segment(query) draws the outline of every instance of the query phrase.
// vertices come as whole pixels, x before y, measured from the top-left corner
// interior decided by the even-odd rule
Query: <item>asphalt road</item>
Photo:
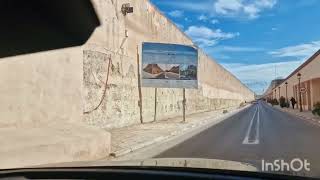
[[[164,72],[160,73],[157,77],[156,75],[156,78],[161,79],[179,79],[180,75],[176,73],[170,72]]]
[[[277,159],[289,163],[296,158],[308,161],[311,171],[302,170],[297,172],[293,170],[287,171],[285,165],[282,171],[272,171],[274,172],[299,175],[315,176],[320,177],[320,126],[318,126],[289,114],[280,111],[270,106],[263,102],[256,104],[210,128],[174,147],[158,155],[157,158],[196,158],[217,159],[230,160],[249,163],[262,170],[262,162],[273,162]],[[298,169],[300,164],[296,161],[294,163],[294,168]]]

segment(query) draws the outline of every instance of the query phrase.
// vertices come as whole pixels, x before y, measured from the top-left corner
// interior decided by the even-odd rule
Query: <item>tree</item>
[[[285,98],[282,96],[281,96],[279,100],[280,102],[280,106],[281,108],[286,107],[287,107],[287,103]]]
[[[320,116],[320,102],[317,102],[314,106],[314,108],[312,112],[315,116],[316,115]]]
[[[277,99],[273,99],[271,102],[271,104],[272,106],[277,105],[279,105],[279,103]]]

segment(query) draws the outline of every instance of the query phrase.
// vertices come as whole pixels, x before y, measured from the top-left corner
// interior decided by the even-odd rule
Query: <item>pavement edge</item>
[[[180,134],[178,130],[166,136],[161,136],[157,138],[147,142],[134,146],[129,149],[121,150],[114,153],[118,156],[109,160],[116,161],[132,160],[143,159],[148,159],[153,157],[185,141],[213,126],[217,124],[250,107],[251,107],[251,104],[250,104],[246,106],[233,111],[229,113],[224,116],[218,118],[213,121],[206,123],[194,128],[192,128],[181,133]],[[207,118],[205,119],[209,119],[211,118]]]

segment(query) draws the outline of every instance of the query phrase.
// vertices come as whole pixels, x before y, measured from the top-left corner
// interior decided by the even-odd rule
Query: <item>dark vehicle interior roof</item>
[[[90,0],[56,0],[52,1],[34,0],[0,0],[0,20],[1,24],[0,29],[0,37],[1,41],[0,52],[0,58],[17,55],[38,52],[69,47],[82,45],[87,41],[96,27],[100,25],[100,23]]]

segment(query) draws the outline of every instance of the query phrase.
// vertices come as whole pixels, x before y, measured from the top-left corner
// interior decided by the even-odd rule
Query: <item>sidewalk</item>
[[[290,114],[294,115],[306,120],[315,122],[320,124],[320,117],[318,116],[313,115],[311,111],[306,111],[300,112],[299,109],[295,108],[297,109],[287,108],[282,108],[279,106],[273,106],[276,108],[284,112],[286,112]]]
[[[227,113],[224,114],[222,110],[200,113],[190,115],[186,117],[186,122],[182,124],[182,117],[174,118],[165,121],[161,121],[152,123],[140,124],[124,128],[114,129],[110,131],[112,136],[111,147],[112,154],[117,157],[122,156],[134,151],[153,144],[164,141],[177,136],[182,135],[191,130],[196,129],[199,127],[205,126],[216,121],[217,123],[221,121],[222,117],[235,112],[239,111],[248,106],[240,108],[238,107],[230,108]]]
[[[0,169],[15,168],[45,164],[79,161],[87,161],[106,157],[110,151],[110,133],[96,128],[78,124],[58,123],[60,124],[54,124],[38,127],[12,127],[0,128],[0,140],[1,144],[0,149]]]

